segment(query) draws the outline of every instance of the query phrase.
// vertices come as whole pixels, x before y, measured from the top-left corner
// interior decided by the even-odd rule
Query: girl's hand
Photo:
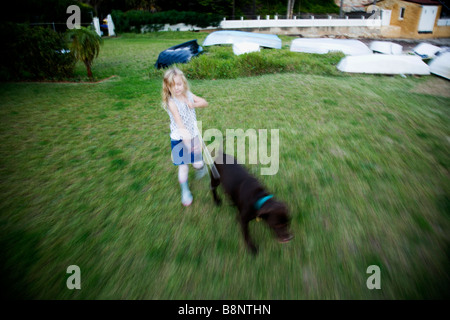
[[[182,127],[183,128],[179,128],[179,132],[181,136],[181,139],[184,141],[191,140],[192,138],[191,134],[189,132],[186,128]]]
[[[192,151],[191,144],[192,146],[192,139],[183,139],[182,142],[185,146],[188,154],[190,154]]]
[[[179,129],[179,130],[183,144],[188,148],[189,154],[191,151],[191,144],[192,138],[188,130],[184,128]]]
[[[199,138],[197,137],[193,139],[193,149],[192,151],[197,154],[201,152],[202,150]]]
[[[193,103],[189,102],[188,103],[188,107],[192,109],[193,108],[199,108],[206,107],[208,106],[208,102],[204,99],[193,94],[192,94],[194,102]]]

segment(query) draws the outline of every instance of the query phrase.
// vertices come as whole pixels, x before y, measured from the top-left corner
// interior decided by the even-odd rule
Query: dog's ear
[[[263,219],[267,221],[267,220],[271,214],[274,218],[275,216],[282,217],[289,219],[288,209],[286,205],[280,202],[275,201],[273,200],[269,200],[261,209],[257,211],[257,217]]]
[[[270,212],[269,206],[267,205],[265,205],[265,206],[257,211],[257,218],[266,219],[268,215]]]
[[[287,212],[287,207],[283,204],[274,200],[270,199],[263,205],[263,207],[257,211],[257,217],[263,218],[263,219],[267,217],[270,214],[272,214],[283,211]]]

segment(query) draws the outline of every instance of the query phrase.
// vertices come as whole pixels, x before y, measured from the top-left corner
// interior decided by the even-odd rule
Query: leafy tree
[[[45,25],[49,25],[53,28],[52,23],[54,23],[57,31],[61,31],[67,29],[65,24],[69,15],[65,12],[70,5],[76,5],[80,7],[82,24],[89,24],[92,20],[92,7],[78,1],[70,0],[22,0],[20,1],[8,1],[8,9],[4,9],[0,10],[0,22],[27,23]]]
[[[93,61],[98,55],[100,50],[100,45],[102,44],[102,40],[95,31],[89,28],[82,27],[79,29],[72,29],[67,31],[68,38],[70,42],[69,47],[70,50],[78,61],[82,61],[85,65],[87,70],[88,77],[92,80],[93,76],[91,68]]]
[[[334,0],[300,0],[296,1],[292,0],[78,0],[91,5],[98,10],[98,16],[103,17],[115,10],[120,10],[124,12],[131,10],[140,10],[148,12],[157,12],[174,10],[179,11],[190,11],[204,13],[213,13],[228,17],[238,17],[241,15],[251,17],[258,15],[262,16],[267,15],[272,15],[276,13],[283,14],[287,11],[293,13],[304,12],[321,14],[339,12],[339,7],[336,5]],[[28,1],[38,1],[36,0],[25,0]],[[55,0],[44,0],[47,1],[57,1]],[[60,0],[64,2],[70,0]],[[287,6],[289,10],[286,10]]]

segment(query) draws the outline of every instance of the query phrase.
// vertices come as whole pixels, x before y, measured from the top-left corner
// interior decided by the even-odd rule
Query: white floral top
[[[177,108],[181,118],[184,125],[191,135],[192,138],[198,136],[197,122],[195,110],[194,108],[191,109],[187,104],[181,101],[174,97],[169,99],[174,102]],[[170,128],[171,132],[170,136],[172,140],[181,140],[182,138],[179,132],[178,127],[171,112],[167,109],[170,119]],[[187,95],[189,102],[193,103],[194,99],[192,93],[188,90]]]

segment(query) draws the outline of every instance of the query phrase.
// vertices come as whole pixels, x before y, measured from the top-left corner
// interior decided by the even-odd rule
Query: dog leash
[[[219,178],[220,180],[220,175],[215,165],[211,155],[202,138],[201,132],[198,130],[198,126],[197,129],[197,130],[199,133],[198,137],[202,144],[202,148],[204,152],[205,158],[205,162],[208,166],[209,167],[214,178],[218,180]],[[209,175],[209,170],[208,173]]]

